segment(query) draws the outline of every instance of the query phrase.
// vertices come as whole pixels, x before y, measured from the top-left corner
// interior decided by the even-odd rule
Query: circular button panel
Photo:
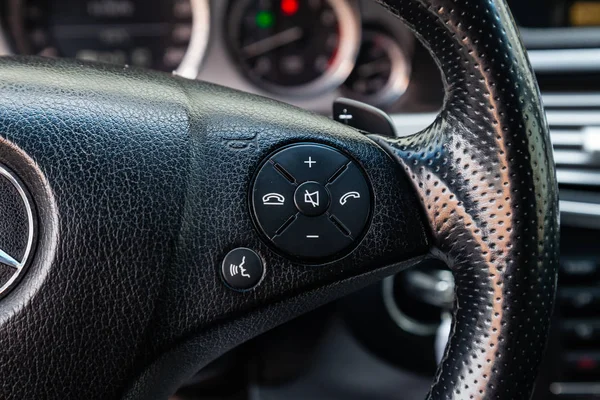
[[[310,260],[328,258],[348,250],[365,231],[371,209],[371,193],[370,186],[361,168],[353,161],[339,151],[328,146],[313,144],[298,144],[283,149],[271,156],[260,169],[255,180],[252,195],[252,205],[258,225],[264,233],[277,248],[292,256]]]

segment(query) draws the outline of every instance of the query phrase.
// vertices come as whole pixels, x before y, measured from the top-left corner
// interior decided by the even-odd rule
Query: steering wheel
[[[403,20],[429,49],[443,73],[446,91],[444,107],[432,126],[407,138],[394,139],[362,133],[331,120],[269,99],[159,73],[82,62],[33,58],[7,58],[0,60],[0,201],[1,284],[4,296],[0,303],[0,397],[4,399],[164,399],[195,372],[226,351],[290,319],[432,256],[444,259],[455,275],[457,297],[451,338],[429,394],[430,399],[529,399],[545,344],[554,300],[557,273],[558,235],[557,186],[548,129],[534,76],[511,15],[503,0],[379,0],[381,4]],[[256,197],[257,185],[284,177],[293,188],[303,184],[301,166],[328,173],[319,187],[304,191],[306,207],[319,203],[314,192],[330,196],[330,207],[364,206],[359,228],[326,210],[318,218],[302,211],[273,232],[263,222],[273,220],[281,208],[273,207],[261,218],[261,203],[286,203],[275,197]],[[286,228],[319,220],[324,223],[325,247],[286,239]],[[337,201],[335,185],[340,174],[353,170],[364,189]]]

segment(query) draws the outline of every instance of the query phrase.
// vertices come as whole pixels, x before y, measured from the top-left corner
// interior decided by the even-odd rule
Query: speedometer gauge
[[[360,21],[355,6],[347,0],[232,0],[229,7],[227,29],[227,33],[234,58],[246,76],[263,88],[276,93],[306,95],[318,94],[342,83],[350,74],[358,51],[360,40]]]
[[[371,104],[382,106],[392,103],[403,95],[409,84],[410,72],[410,66],[404,51],[396,40],[384,33],[372,30],[366,30],[363,34],[362,44],[355,67],[342,88],[345,94],[350,97]]]
[[[17,53],[57,57],[66,57],[148,68],[170,72],[174,71],[179,75],[190,78],[196,78],[207,42],[209,21],[208,0],[4,0],[1,11],[4,17],[3,23],[10,33],[13,47]]]

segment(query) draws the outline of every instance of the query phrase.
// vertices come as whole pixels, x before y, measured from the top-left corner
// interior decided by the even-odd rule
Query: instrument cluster
[[[133,66],[177,73],[185,77],[193,78],[197,76],[208,39],[209,7],[207,0],[6,0],[0,8],[1,21],[9,48],[13,53],[51,57],[63,57]]]
[[[248,90],[286,100],[309,101],[333,92],[380,106],[390,105],[401,97],[409,83],[411,49],[390,30],[366,18],[375,6],[371,1],[357,0],[42,0],[4,0],[0,6],[0,54],[16,54],[74,58],[91,61],[153,69],[173,73],[191,79],[204,79],[243,90]],[[212,69],[218,73],[206,74],[204,69]]]

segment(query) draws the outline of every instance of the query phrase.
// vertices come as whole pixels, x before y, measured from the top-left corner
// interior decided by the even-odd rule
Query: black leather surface
[[[398,140],[380,140],[405,168],[420,196],[433,232],[434,252],[451,266],[456,280],[457,304],[451,338],[430,394],[430,399],[529,399],[546,341],[554,299],[558,262],[558,193],[548,127],[540,102],[538,87],[509,11],[503,1],[437,0],[423,2],[387,0],[383,2],[400,14],[422,39],[437,60],[445,78],[446,94],[444,109],[433,126],[414,136]]]
[[[15,170],[31,188],[39,209],[41,236],[34,263],[21,285],[0,303],[0,398],[38,398],[51,399],[164,398],[181,380],[224,351],[286,320],[398,270],[429,251],[425,222],[431,223],[434,253],[448,261],[457,276],[459,307],[449,349],[430,398],[528,399],[545,340],[555,287],[558,228],[556,190],[548,133],[535,82],[504,3],[484,0],[391,0],[384,2],[402,15],[431,49],[445,75],[447,94],[445,109],[434,126],[419,135],[398,141],[376,139],[398,162],[365,137],[341,125],[276,102],[201,83],[127,69],[34,59],[0,60],[0,161]],[[291,142],[312,140],[343,149],[362,164],[373,183],[376,202],[371,229],[356,250],[346,259],[320,267],[305,266],[283,259],[263,243],[249,218],[247,193],[255,167],[273,149]],[[219,261],[230,249],[242,245],[256,249],[269,263],[264,283],[252,293],[240,294],[227,290],[218,277]],[[408,179],[421,196],[421,207]],[[410,177],[400,172],[399,163]]]
[[[22,284],[0,303],[0,398],[89,399],[118,398],[146,367],[167,351],[195,344],[194,350],[176,358],[177,367],[157,368],[151,383],[161,387],[135,386],[154,398],[227,349],[297,315],[404,267],[400,262],[428,252],[424,219],[410,184],[394,160],[368,138],[340,124],[281,103],[203,83],[117,67],[85,65],[77,62],[24,59],[0,59],[0,133],[3,138],[0,161],[18,173],[27,185],[42,188],[33,194],[43,220],[54,218],[55,223],[40,222],[51,233],[42,237],[34,262]],[[283,259],[262,241],[250,218],[248,195],[254,173],[264,158],[276,148],[300,140],[322,142],[341,149],[363,165],[372,182],[376,205],[370,230],[353,253],[341,261],[321,266],[306,266]],[[251,247],[266,260],[267,271],[261,286],[249,293],[235,293],[223,285],[219,273],[222,257],[237,246]],[[12,146],[32,160],[21,167],[19,155],[7,155]]]
[[[29,59],[1,59],[0,67],[0,162],[10,167],[30,189],[40,214],[40,242],[31,267],[19,286],[0,302],[0,399],[48,399],[115,398],[135,369],[135,362],[164,279],[172,260],[183,208],[188,162],[186,99],[176,81],[160,75],[150,77],[82,67],[75,64]]]

